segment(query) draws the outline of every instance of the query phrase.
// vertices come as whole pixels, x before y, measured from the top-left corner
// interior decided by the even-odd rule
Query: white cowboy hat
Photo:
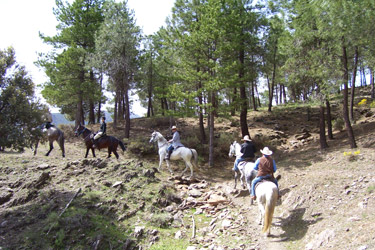
[[[176,126],[172,126],[171,130],[177,130],[177,127]]]
[[[265,155],[272,155],[273,153],[268,147],[264,147],[263,150],[260,150],[261,153]]]
[[[250,135],[245,135],[243,139],[240,140],[245,141],[251,141],[250,137],[248,136]]]

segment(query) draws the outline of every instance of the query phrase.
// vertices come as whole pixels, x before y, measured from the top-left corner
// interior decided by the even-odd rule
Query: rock
[[[189,191],[189,195],[192,197],[201,197],[202,196],[202,192],[196,189],[193,189]]]
[[[159,171],[155,168],[151,168],[153,169],[144,169],[143,172],[143,176],[150,178],[155,178],[155,174]]]
[[[37,166],[37,169],[40,170],[44,170],[50,168],[50,165],[46,163],[44,163],[42,164]]]
[[[181,231],[180,230],[176,232],[174,238],[177,239],[182,239],[183,237],[183,235]]]
[[[13,193],[7,192],[1,192],[0,195],[0,205],[1,205],[9,201],[13,195]]]
[[[305,249],[308,250],[316,249],[322,247],[328,243],[335,235],[334,231],[329,229],[326,229],[319,234],[315,236],[315,238],[305,246]]]
[[[134,237],[138,238],[142,236],[144,232],[145,227],[143,226],[139,226],[135,227],[133,235],[134,235]]]
[[[231,227],[232,223],[230,220],[226,219],[225,218],[222,222],[222,226],[225,230],[226,229],[228,228]]]
[[[188,250],[196,250],[198,249],[194,246],[189,246],[185,249]]]
[[[358,217],[354,217],[356,216],[348,218],[348,220],[354,222],[354,221],[358,221],[362,220]]]
[[[112,186],[112,187],[116,187],[122,185],[123,182],[122,181],[119,181],[115,182]]]

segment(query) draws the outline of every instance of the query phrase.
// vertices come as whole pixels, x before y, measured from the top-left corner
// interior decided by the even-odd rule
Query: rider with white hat
[[[172,144],[167,148],[168,153],[166,157],[167,160],[169,160],[172,153],[174,149],[177,149],[179,147],[184,147],[180,140],[180,134],[176,126],[172,126],[171,130],[173,134],[172,140],[167,141]]]
[[[261,149],[260,151],[263,155],[263,156],[257,159],[254,166],[254,170],[258,171],[257,177],[252,181],[251,192],[251,199],[256,199],[255,193],[255,189],[256,183],[257,183],[263,179],[269,178],[271,181],[275,183],[278,188],[278,183],[276,179],[274,178],[274,174],[277,170],[276,163],[274,159],[270,156],[274,153],[267,147],[264,147],[262,151]],[[279,194],[279,199],[281,196],[279,192]]]

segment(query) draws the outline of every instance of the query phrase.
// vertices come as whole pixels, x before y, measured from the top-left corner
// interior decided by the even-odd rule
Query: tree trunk
[[[375,97],[375,93],[374,78],[374,71],[371,67],[370,72],[370,78],[371,94],[371,98],[374,99]]]
[[[120,91],[116,91],[115,96],[115,101],[114,114],[113,127],[116,128],[117,128],[118,114],[118,92]]]
[[[98,105],[97,119],[97,123],[100,123],[101,115],[101,104],[102,104],[101,102],[103,94],[103,75],[104,74],[100,73],[100,97]]]
[[[251,94],[253,106],[253,110],[256,111],[257,111],[257,105],[255,91],[255,87],[254,85],[256,84],[254,80],[252,81],[251,82]]]
[[[320,138],[320,148],[323,149],[328,148],[328,145],[326,140],[325,129],[325,123],[324,106],[322,105],[320,105]]]
[[[209,164],[208,162],[209,167],[213,167],[214,165],[214,126],[215,108],[213,107],[211,107],[209,117],[210,118],[209,121]],[[212,90],[211,97],[211,102],[212,104],[215,103],[215,96]]]
[[[330,139],[334,139],[333,137],[332,124],[331,109],[329,100],[327,98],[326,102],[327,116],[327,122],[328,138]]]
[[[272,107],[273,93],[275,84],[276,72],[276,60],[277,48],[278,50],[277,45],[275,45],[273,59],[273,68],[271,84],[271,86],[269,82],[268,81],[269,93],[269,99],[268,112],[271,112]]]
[[[154,113],[152,104],[152,100],[153,82],[153,67],[152,54],[152,50],[151,52],[151,59],[150,70],[150,74],[148,88],[148,104],[147,113],[147,117],[154,116]]]
[[[205,144],[207,141],[206,135],[204,127],[204,122],[203,105],[203,101],[202,94],[200,91],[198,96],[199,106],[199,126],[201,142],[203,144]],[[201,86],[202,88],[200,80],[198,86],[198,90],[199,92],[201,88]]]
[[[355,88],[356,76],[358,64],[358,57],[359,55],[358,48],[356,45],[355,50],[354,63],[353,67],[352,78],[351,97],[350,102],[350,114],[349,112],[350,117],[350,121],[353,122],[354,122],[354,104]]]
[[[353,130],[350,121],[349,117],[348,104],[348,82],[349,78],[348,73],[348,63],[347,58],[346,47],[344,43],[344,37],[342,37],[342,56],[341,61],[342,59],[343,73],[343,83],[344,87],[343,94],[343,117],[345,122],[346,130],[348,135],[349,143],[352,149],[357,147],[354,136]]]
[[[236,108],[237,91],[237,90],[236,86],[233,90],[232,106],[231,107],[231,116],[235,116]]]
[[[125,91],[124,95],[125,101],[124,99],[125,105],[125,138],[129,138],[130,136],[130,121],[131,123],[130,116],[130,105],[129,98],[128,83],[126,83]]]
[[[243,38],[241,41],[241,48],[239,52],[239,58],[240,66],[238,75],[240,83],[240,93],[241,107],[240,118],[240,122],[242,137],[249,134],[247,122],[247,109],[248,105],[247,101],[246,88],[244,79],[244,62],[245,58],[244,45]]]
[[[75,125],[77,128],[80,124],[84,125],[84,119],[82,119],[83,115],[83,101],[82,92],[80,91],[79,95],[78,93],[77,109],[75,119]]]

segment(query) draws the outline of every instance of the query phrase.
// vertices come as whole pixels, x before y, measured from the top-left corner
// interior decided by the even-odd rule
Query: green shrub
[[[155,154],[155,151],[157,151],[157,145],[146,143],[143,141],[130,141],[127,146],[127,151],[131,153],[136,155],[143,156],[151,154]]]
[[[163,228],[167,228],[173,220],[173,217],[168,213],[161,213],[157,214],[153,214],[150,219],[150,222],[153,226]]]
[[[338,118],[334,120],[333,123],[333,127],[335,130],[342,131],[344,127],[344,122],[342,118]]]

